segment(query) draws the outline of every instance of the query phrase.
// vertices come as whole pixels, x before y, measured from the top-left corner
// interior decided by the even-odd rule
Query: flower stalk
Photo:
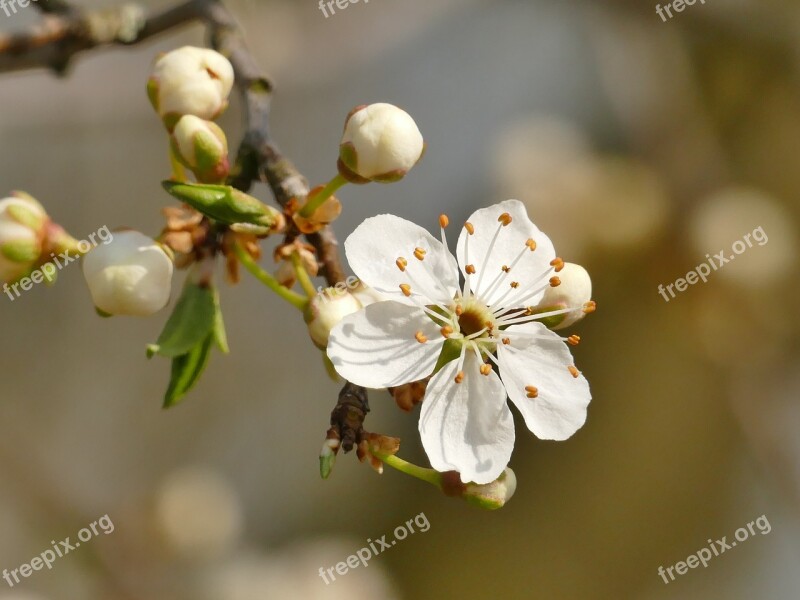
[[[321,206],[342,187],[349,182],[340,174],[336,174],[325,186],[321,191],[312,198],[309,198],[304,206],[299,211],[300,216],[307,219],[311,217],[317,209]]]
[[[238,242],[234,244],[234,251],[238,259],[248,272],[267,287],[283,299],[301,311],[305,311],[308,301],[305,297],[283,286],[270,274],[261,268],[244,248]]]

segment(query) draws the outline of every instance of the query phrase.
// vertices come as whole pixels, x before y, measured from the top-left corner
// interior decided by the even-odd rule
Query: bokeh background
[[[367,216],[389,211],[433,228],[441,211],[458,223],[479,207],[511,197],[522,199],[564,259],[585,265],[592,274],[599,311],[573,329],[585,339],[574,355],[594,390],[587,425],[566,443],[540,442],[517,419],[518,439],[511,465],[519,478],[517,494],[503,510],[484,514],[396,472],[377,475],[350,456],[340,458],[330,481],[319,480],[317,457],[339,387],[326,377],[303,326],[281,302],[252,281],[222,291],[232,355],[215,355],[203,381],[182,406],[165,413],[159,407],[169,370],[165,360],[146,361],[144,345],[155,340],[167,313],[148,320],[97,319],[77,265],[64,270],[56,288],[37,287],[14,302],[0,298],[0,568],[12,569],[107,513],[115,533],[102,536],[11,590],[0,580],[1,600],[224,600],[377,598],[640,599],[795,599],[799,594],[798,508],[800,504],[800,410],[798,268],[800,165],[800,5],[788,0],[706,0],[662,23],[650,1],[370,0],[325,18],[314,0],[231,0],[258,60],[276,82],[272,129],[279,144],[315,185],[332,177],[344,115],[357,104],[389,100],[413,114],[429,144],[426,158],[401,184],[349,187],[341,195],[346,211],[335,227],[342,238]],[[170,201],[158,184],[168,173],[163,132],[144,95],[145,80],[155,53],[204,39],[199,25],[130,49],[95,52],[80,59],[64,80],[43,72],[0,77],[1,189],[30,191],[77,238],[107,226],[130,226],[155,235],[163,225],[160,208]],[[422,512],[432,526],[327,586],[317,573]],[[656,573],[765,514],[773,528],[667,585]],[[760,226],[769,238],[667,304],[656,287],[671,282]],[[385,392],[373,392],[369,429],[399,436],[408,459],[424,464],[414,415],[402,414]],[[30,9],[0,22],[3,31],[29,27],[38,16]],[[222,121],[233,142],[242,130],[236,101]]]

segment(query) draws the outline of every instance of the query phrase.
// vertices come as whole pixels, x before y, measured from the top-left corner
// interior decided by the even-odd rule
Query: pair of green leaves
[[[281,222],[282,216],[280,212],[255,198],[230,186],[220,185],[185,183],[180,183],[173,181],[165,181],[161,184],[169,194],[187,204],[211,219],[223,224],[234,225],[244,223],[264,229],[265,234]]]
[[[195,385],[208,364],[212,347],[216,345],[226,355],[229,351],[217,290],[210,284],[200,284],[187,280],[182,295],[156,343],[148,346],[147,351],[148,358],[158,355],[172,359],[171,379],[164,400],[164,409],[177,405]]]

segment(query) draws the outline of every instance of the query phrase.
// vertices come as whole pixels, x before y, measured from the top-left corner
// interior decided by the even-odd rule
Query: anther
[[[530,251],[532,251],[536,250],[537,246],[536,242],[532,239],[528,239],[526,242],[526,246],[528,247]]]
[[[448,325],[444,325],[440,330],[441,335],[446,338],[454,331],[452,327]]]
[[[463,309],[462,305],[458,304],[455,308],[455,313],[457,317],[460,317],[463,313]]]
[[[400,271],[405,272],[407,265],[408,264],[406,259],[402,257],[399,257],[396,261],[396,265],[399,269]]]
[[[420,343],[424,343],[428,341],[428,339],[421,330],[417,331],[415,335],[415,339]]]
[[[473,235],[475,230],[473,225],[471,223],[467,222],[466,222],[464,226],[467,231],[468,231],[469,235]]]
[[[578,335],[572,335],[567,338],[567,342],[572,346],[576,346],[580,343],[581,339],[582,338]]]
[[[426,255],[426,251],[424,249],[417,247],[414,251],[414,255],[418,260],[422,261]]]
[[[585,314],[589,314],[595,312],[596,308],[596,302],[592,300],[590,300],[583,305],[583,311]]]
[[[400,288],[402,292],[406,297],[410,297],[411,293],[411,286],[408,284],[400,284]]]
[[[446,214],[441,214],[439,217],[439,223],[441,228],[445,228],[448,227],[449,223],[449,219]]]
[[[508,213],[504,213],[499,216],[498,220],[504,227],[509,225],[512,221],[512,216]]]
[[[525,388],[526,394],[528,398],[537,398],[538,396],[538,389],[534,386],[526,386]]]
[[[460,384],[463,380],[465,376],[464,372],[463,371],[459,371],[457,375],[455,376],[454,380],[456,384]]]
[[[553,276],[549,281],[551,287],[555,288],[561,285],[561,281],[559,277],[555,276]]]
[[[492,372],[492,368],[490,364],[482,364],[480,368],[480,373],[485,376],[487,376]]]
[[[509,266],[505,265],[504,264],[501,268],[502,271],[506,273],[510,272],[511,268]]]
[[[475,265],[469,264],[465,266],[465,271],[466,273],[471,275],[476,273]]]
[[[517,289],[519,286],[519,282],[511,282],[510,287],[514,289]]]
[[[502,338],[502,343],[505,345],[509,345],[511,342],[510,338],[506,337],[504,338]]]
[[[574,378],[578,378],[580,373],[579,373],[578,369],[574,366],[569,366],[568,369]]]
[[[558,257],[557,257],[550,262],[550,266],[552,266],[555,268],[555,272],[559,272],[564,268],[564,264],[565,264],[562,258]]]

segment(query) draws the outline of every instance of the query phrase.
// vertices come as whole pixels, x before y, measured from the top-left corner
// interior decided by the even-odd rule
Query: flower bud
[[[96,247],[83,260],[83,272],[93,300],[99,312],[110,315],[149,316],[162,309],[169,301],[173,268],[172,261],[163,248],[154,240],[136,231],[115,232],[113,241],[109,244]]]
[[[20,193],[15,193],[10,197],[0,200],[0,282],[12,282],[24,275],[37,264],[43,251],[47,227],[49,220],[43,207],[30,196]]]
[[[379,103],[357,107],[348,115],[340,147],[339,170],[342,176],[354,183],[365,183],[372,181],[387,183],[400,180],[421,158],[424,152],[424,141],[415,121],[402,109],[387,103]]]
[[[543,297],[534,312],[539,313],[571,307],[576,307],[571,312],[545,319],[541,321],[551,329],[556,330],[568,327],[582,319],[586,314],[583,310],[583,305],[591,300],[592,286],[589,274],[582,266],[572,263],[564,263],[564,267],[558,274],[561,284],[555,287],[548,287]]]
[[[229,60],[216,51],[204,48],[185,46],[162,55],[156,61],[147,88],[151,103],[170,131],[183,115],[193,115],[206,120],[214,119],[226,109],[234,78],[233,68]]]
[[[479,508],[490,510],[495,510],[501,508],[511,499],[515,492],[517,484],[516,477],[512,469],[507,467],[498,479],[488,484],[479,485],[472,483],[466,484],[462,497],[470,504]]]
[[[204,120],[193,115],[184,115],[177,123],[171,137],[173,151],[180,162],[194,173],[198,181],[202,183],[219,183],[224,181],[228,175],[230,168],[227,140],[223,130],[213,122]]]
[[[350,292],[360,303],[363,308],[365,308],[374,303],[387,300],[387,298],[372,288],[366,285],[359,279],[356,284],[352,286]]]
[[[344,317],[361,309],[362,305],[353,295],[346,290],[340,290],[336,288],[328,288],[310,300],[305,319],[308,327],[311,338],[315,345],[322,350],[326,350],[329,336],[331,331]]]

